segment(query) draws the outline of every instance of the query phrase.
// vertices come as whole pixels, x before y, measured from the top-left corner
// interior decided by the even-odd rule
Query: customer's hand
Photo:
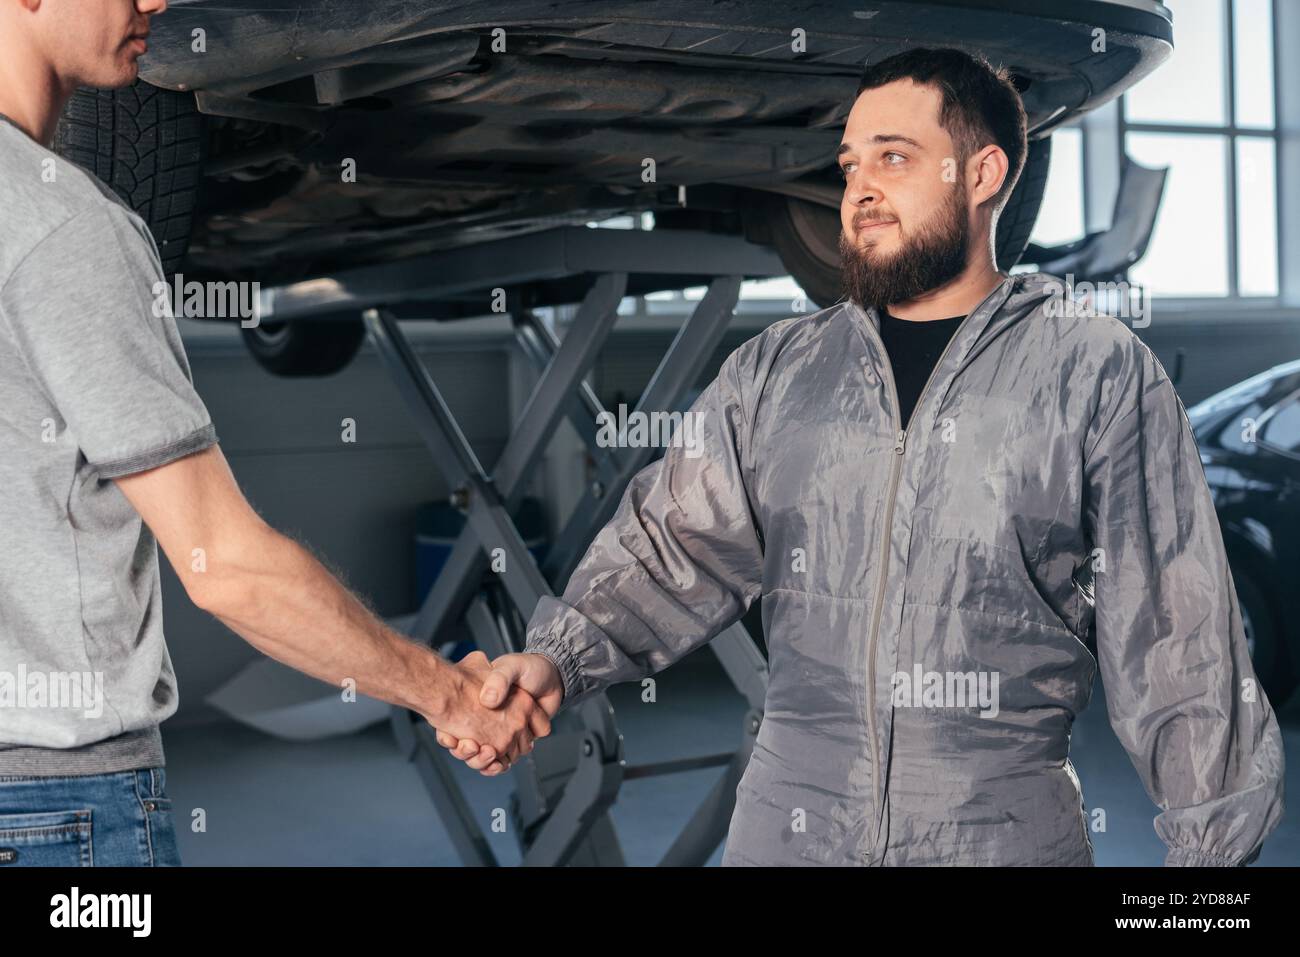
[[[491,709],[509,709],[517,696],[523,694],[536,703],[548,719],[556,714],[561,704],[564,693],[562,677],[553,662],[545,656],[536,654],[510,654],[499,657],[489,665],[482,652],[476,652],[459,663],[482,681],[479,697],[480,704]],[[500,762],[496,760],[499,753],[489,745],[467,735],[457,735],[451,727],[438,728],[437,741],[470,767],[490,775],[500,773]],[[549,731],[549,719],[546,732],[534,735],[539,738]]]
[[[535,738],[550,734],[550,717],[558,707],[558,702],[549,711],[522,688],[509,689],[504,697],[493,697],[499,704],[487,707],[481,700],[481,691],[493,670],[485,654],[475,651],[447,670],[448,687],[444,689],[444,703],[439,714],[425,716],[436,729],[438,742],[451,749],[472,768],[490,776],[502,773],[523,756],[531,752]]]

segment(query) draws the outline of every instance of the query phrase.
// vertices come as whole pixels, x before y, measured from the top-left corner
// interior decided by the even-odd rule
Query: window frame
[[[1282,185],[1282,134],[1279,114],[1282,94],[1280,76],[1279,0],[1270,2],[1270,36],[1272,51],[1272,70],[1273,122],[1270,128],[1237,126],[1235,25],[1237,0],[1224,0],[1224,22],[1221,26],[1226,124],[1169,123],[1128,120],[1128,93],[1119,97],[1117,115],[1118,128],[1116,161],[1121,168],[1125,159],[1128,133],[1204,135],[1220,137],[1226,140],[1225,183],[1227,237],[1227,293],[1222,296],[1163,296],[1163,300],[1193,303],[1228,303],[1244,305],[1278,306],[1284,298]],[[1240,291],[1237,153],[1238,139],[1270,140],[1272,149],[1275,202],[1273,213],[1274,242],[1276,251],[1275,282],[1278,291],[1271,295],[1242,295]]]

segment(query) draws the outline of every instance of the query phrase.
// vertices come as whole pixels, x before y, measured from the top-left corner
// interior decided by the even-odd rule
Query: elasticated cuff
[[[1208,867],[1229,867],[1238,866],[1236,862],[1224,857],[1195,849],[1183,848],[1173,848],[1167,854],[1165,866]]]
[[[524,652],[542,655],[552,661],[560,672],[564,688],[564,694],[560,709],[565,709],[575,702],[583,693],[584,687],[581,670],[576,657],[565,640],[554,633],[545,633],[527,638]]]

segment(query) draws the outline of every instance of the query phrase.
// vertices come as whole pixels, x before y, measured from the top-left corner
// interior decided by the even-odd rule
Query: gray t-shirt
[[[111,479],[165,464],[216,443],[215,429],[195,388],[171,310],[157,308],[156,286],[163,278],[158,252],[144,223],[95,178],[34,142],[7,119],[0,118],[0,530],[0,776],[104,773],[163,764],[159,724],[178,708],[176,680],[164,638],[156,539]]]

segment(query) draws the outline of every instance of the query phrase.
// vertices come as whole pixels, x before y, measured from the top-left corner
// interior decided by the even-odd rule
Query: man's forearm
[[[351,678],[360,693],[415,710],[428,717],[440,714],[447,699],[448,665],[429,649],[408,640],[378,619],[302,546],[268,527],[231,557],[209,562],[209,570],[198,575],[192,596],[197,603],[262,652],[291,667],[336,686]]]

